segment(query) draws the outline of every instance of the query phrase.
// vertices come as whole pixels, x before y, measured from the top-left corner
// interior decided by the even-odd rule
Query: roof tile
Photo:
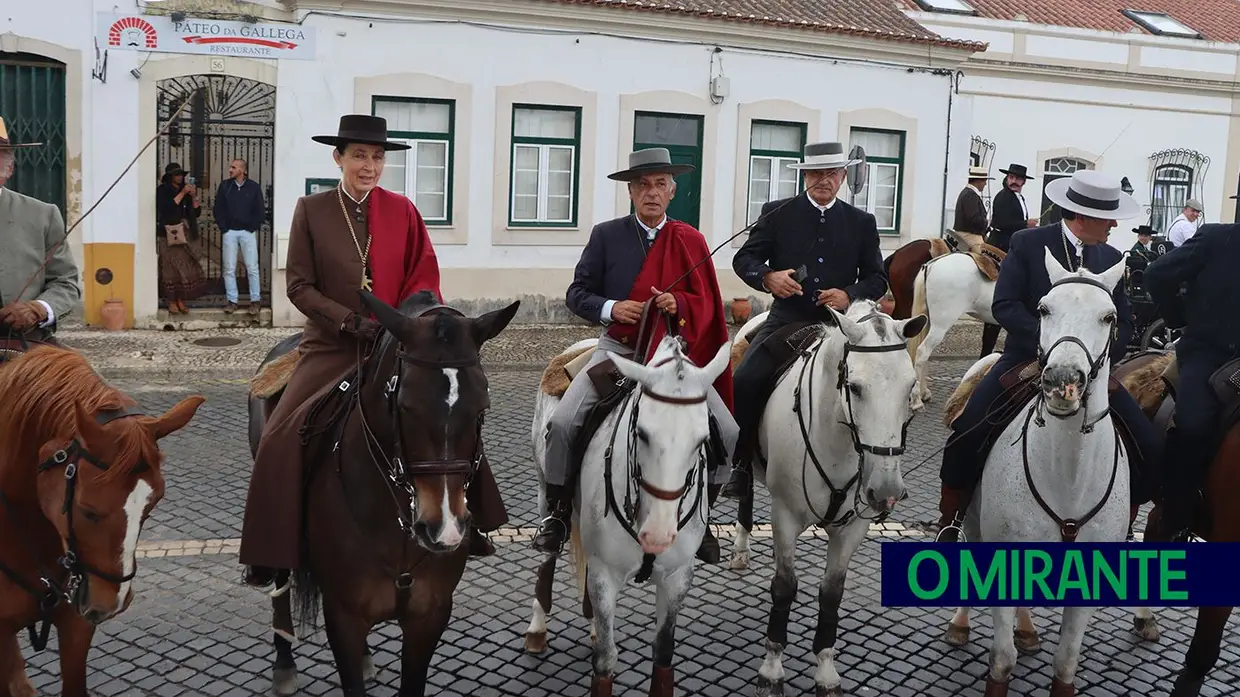
[[[985,45],[977,42],[943,38],[904,14],[897,0],[542,0],[562,4],[598,6],[640,11],[687,15],[784,27],[815,30],[833,34],[854,35],[977,51],[984,50]]]

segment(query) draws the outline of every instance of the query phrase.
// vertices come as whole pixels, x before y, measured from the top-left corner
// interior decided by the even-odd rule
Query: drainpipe
[[[949,96],[947,114],[946,137],[942,192],[942,196],[940,208],[940,224],[938,228],[939,237],[943,239],[946,228],[946,203],[948,191],[952,121],[952,114],[954,95],[958,88],[958,82],[964,71],[942,71],[938,73],[949,76]]]

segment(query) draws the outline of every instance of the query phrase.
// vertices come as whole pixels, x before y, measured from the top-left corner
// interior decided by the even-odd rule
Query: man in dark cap
[[[771,392],[778,359],[761,346],[777,329],[794,322],[830,319],[826,305],[842,313],[857,299],[878,300],[886,293],[888,282],[879,248],[876,217],[836,198],[846,179],[846,168],[862,161],[846,157],[841,142],[807,144],[803,162],[787,166],[804,172],[806,193],[792,198],[769,202],[763,206],[760,220],[732,261],[736,275],[755,289],[775,296],[767,321],[757,330],[735,375],[736,413],[740,433],[731,477],[721,494],[735,499],[752,490],[752,463],[760,421]]]

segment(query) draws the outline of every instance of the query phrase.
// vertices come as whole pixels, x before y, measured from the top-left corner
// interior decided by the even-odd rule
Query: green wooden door
[[[673,164],[692,164],[696,170],[676,176],[677,191],[667,210],[667,216],[697,227],[700,219],[703,116],[646,112],[636,112],[634,124],[634,150],[655,147],[668,148]],[[634,210],[630,204],[630,214]]]
[[[4,118],[10,140],[18,142],[43,142],[41,147],[16,149],[15,173],[5,186],[10,189],[58,206],[63,217],[66,209],[66,94],[64,65],[54,60],[31,54],[0,52],[0,117]]]

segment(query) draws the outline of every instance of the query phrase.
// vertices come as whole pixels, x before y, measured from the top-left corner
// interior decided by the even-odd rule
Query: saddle
[[[957,252],[968,254],[974,261],[982,275],[992,282],[997,280],[1001,263],[1006,256],[1006,252],[985,242],[983,236],[961,231],[947,230],[946,232],[953,238],[952,245]]]
[[[333,388],[318,397],[310,407],[299,429],[300,441],[303,449],[316,439],[325,435],[331,435],[338,437],[359,396],[361,367],[353,370],[341,380],[337,381]],[[311,468],[307,467],[307,476]]]

